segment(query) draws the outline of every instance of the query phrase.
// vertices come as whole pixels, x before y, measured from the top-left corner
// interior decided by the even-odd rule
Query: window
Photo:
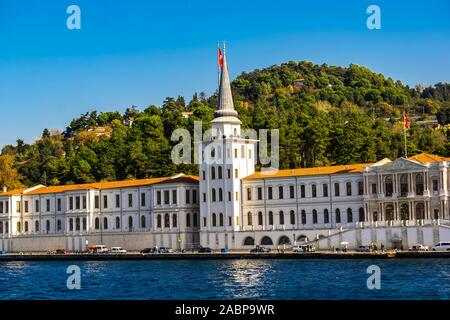
[[[273,197],[272,191],[272,187],[268,187],[268,198],[270,201]]]
[[[386,191],[385,195],[388,197],[391,197],[393,193],[393,183],[392,176],[387,176],[385,179],[385,187]],[[372,192],[374,195],[373,189],[372,187]]]
[[[216,190],[214,187],[212,190],[212,194],[211,201],[214,202],[216,201]]]
[[[87,208],[87,197],[84,195],[82,198],[82,208],[85,209]]]
[[[80,231],[81,227],[80,220],[80,218],[76,218],[75,223],[75,227],[76,231]]]
[[[168,190],[165,190],[164,193],[164,204],[170,204],[170,194]]]
[[[61,198],[58,198],[57,201],[57,211],[61,211],[62,209],[62,203]]]
[[[40,210],[39,204],[39,200],[35,200],[35,212],[39,212],[40,211],[39,208]],[[3,211],[2,209],[1,212]]]
[[[120,217],[116,217],[115,222],[115,227],[116,229],[120,229],[121,228],[120,221]]]
[[[347,210],[347,222],[353,222],[353,217],[352,210],[353,209],[349,208]]]
[[[157,191],[157,205],[161,205],[161,191]]]
[[[39,221],[35,221],[35,231],[38,232],[39,232]]]
[[[61,231],[62,229],[62,224],[61,220],[58,219],[57,222],[57,231]],[[28,229],[28,222],[26,222],[25,225],[26,230],[25,230],[27,233]]]
[[[290,212],[290,223],[291,225],[295,225],[295,213],[292,209]]]
[[[335,183],[334,186],[335,192],[335,196],[340,196],[340,188],[339,183]]]
[[[107,195],[104,195],[103,198],[103,208],[108,208],[108,199]]]
[[[358,195],[362,195],[364,194],[364,190],[363,181],[358,181]]]
[[[324,184],[323,183],[322,188],[323,197],[328,197],[328,184]]]
[[[104,229],[107,230],[108,228],[108,221],[107,217],[105,217],[103,223],[104,221]]]
[[[4,209],[4,202],[0,201],[0,214],[3,213]]]
[[[99,197],[97,194],[94,199],[94,203],[95,201],[94,205],[97,210],[99,207]]]
[[[335,211],[336,219],[336,223],[341,223],[341,217],[340,210],[338,207]]]
[[[203,202],[206,202],[206,193],[203,193]]]
[[[50,210],[50,199],[46,199],[46,211],[49,212]]]
[[[252,151],[250,148],[248,151],[248,158],[251,159],[252,157]]]
[[[30,210],[29,209],[28,201],[24,201],[24,210],[26,213]]]
[[[99,217],[95,218],[95,229],[98,230],[100,228],[99,223],[99,218],[97,218]],[[73,222],[74,221],[69,222],[72,223],[72,225],[73,225]],[[71,228],[70,230],[72,230],[73,226]]]
[[[82,207],[81,206],[80,197],[78,196],[76,197],[75,198],[75,209],[78,210]]]
[[[238,149],[234,149],[234,158],[238,158]]]
[[[186,204],[190,204],[190,191],[188,188],[185,192],[185,198]]]
[[[250,211],[247,213],[247,217],[248,225],[251,226],[253,225],[252,217],[252,213]]]
[[[262,200],[262,188],[260,187],[259,186],[257,190],[258,196],[258,200]]]
[[[271,211],[269,211],[269,225],[273,225],[273,212]]]
[[[284,225],[284,213],[285,212],[281,211],[279,213],[279,223],[280,225]]]
[[[318,223],[318,219],[317,210],[313,209],[312,214],[313,220],[313,224],[317,224]]]
[[[192,190],[192,200],[193,204],[196,204],[197,202],[197,190]]]
[[[47,233],[51,231],[50,222],[49,220],[46,220],[46,229]]]
[[[295,198],[295,191],[294,186],[290,185],[292,186],[289,186],[289,190],[290,196],[291,199]]]
[[[198,218],[196,213],[194,213],[193,216],[193,226],[196,227],[198,226]]]
[[[374,182],[372,185],[371,183],[371,193],[373,194],[377,194],[377,186]]]
[[[238,192],[235,192],[235,201],[239,201],[239,199]]]
[[[172,190],[172,204],[177,204],[177,190]]]
[[[16,225],[16,228],[19,233],[21,232],[21,223],[18,221]]]
[[[327,224],[329,223],[329,213],[328,209],[325,209],[324,212],[324,223]]]
[[[365,216],[364,209],[365,208],[361,207],[359,209],[359,220],[360,222],[364,222],[365,220]]]
[[[16,201],[16,213],[20,213],[21,209],[21,202],[20,201]]]
[[[128,194],[128,207],[133,207],[133,196],[132,194]]]
[[[352,186],[351,182],[347,182],[346,185],[346,192],[347,196],[351,196],[352,194]]]
[[[69,197],[69,210],[73,210],[73,197]]]
[[[206,174],[204,170],[202,172],[202,179],[205,180],[206,180]]]
[[[218,179],[222,179],[222,171],[223,171],[221,166],[218,166]]]
[[[305,185],[301,185],[300,188],[301,198],[305,198]]]
[[[223,193],[222,188],[219,188],[219,195],[218,193],[219,197],[219,201],[222,202],[223,200]]]
[[[130,216],[128,218],[128,227],[129,231],[132,231],[133,229],[133,218],[134,217]]]
[[[164,227],[166,228],[170,228],[170,218],[169,214],[165,214],[164,217]]]
[[[235,171],[235,178],[238,178],[239,177],[238,173],[238,169],[235,169],[234,173]]]
[[[191,218],[189,213],[187,213],[186,216],[186,227],[190,227],[191,225]]]
[[[72,217],[69,221],[69,231],[73,231],[74,229],[73,221]],[[96,223],[98,219],[97,217],[96,221]]]
[[[252,196],[251,198],[251,188],[247,188],[247,200],[251,200]]]
[[[115,204],[116,208],[120,208],[120,196],[121,195],[117,194],[115,196]]]
[[[231,177],[231,169],[227,169],[227,178],[230,179]]]
[[[416,182],[416,194],[419,195],[423,195],[424,191],[424,187],[423,174],[417,174],[415,178]]]
[[[211,178],[213,181],[216,177],[215,171],[215,167],[211,167]]]
[[[144,215],[142,216],[141,217],[141,228],[146,228],[146,216]]]
[[[279,186],[278,189],[278,191],[279,199],[283,199],[284,195],[283,194],[283,186]]]
[[[400,195],[402,196],[406,196],[409,190],[408,181],[408,175],[406,174],[402,174],[400,177]]]
[[[5,201],[5,213],[9,213],[9,201]]]
[[[215,227],[216,227],[217,222],[216,219],[216,215],[214,212],[212,215],[212,226]]]
[[[262,212],[258,212],[258,225],[262,226],[263,224],[263,216]]]
[[[305,210],[302,210],[301,213],[301,220],[302,224],[306,224],[307,223],[306,214]]]
[[[438,181],[437,179],[433,179],[432,181],[432,185],[433,191],[438,191]]]
[[[228,201],[232,201],[232,197],[231,192],[228,192]]]
[[[312,195],[313,198],[316,198],[317,196],[317,188],[315,184],[314,183],[311,187]]]
[[[158,214],[157,217],[157,228],[161,228],[162,226],[161,215]]]
[[[243,144],[241,147],[241,158],[244,159],[245,157],[245,147]]]

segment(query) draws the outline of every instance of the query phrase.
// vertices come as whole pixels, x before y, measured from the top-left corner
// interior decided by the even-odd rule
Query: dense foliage
[[[299,63],[292,62],[242,74],[232,83],[235,105],[244,128],[267,129],[280,129],[280,164],[282,168],[306,167],[326,165],[371,162],[387,157],[392,158],[403,156],[404,142],[403,137],[402,114],[405,109],[412,121],[408,134],[408,149],[410,154],[425,152],[449,156],[448,127],[450,115],[450,84],[437,84],[431,87],[421,85],[411,88],[361,66],[351,65],[347,68],[315,64],[303,61]],[[171,148],[176,143],[169,140],[175,128],[185,128],[193,132],[194,120],[202,120],[204,129],[208,128],[217,104],[217,94],[207,98],[204,93],[194,95],[190,102],[186,103],[183,97],[167,98],[161,107],[150,106],[141,111],[134,107],[129,108],[122,114],[118,112],[89,112],[72,121],[64,132],[44,130],[41,138],[30,145],[18,139],[16,146],[8,145],[3,148],[0,160],[0,185],[5,185],[9,188],[40,183],[51,185],[161,176],[165,176],[180,172],[197,174],[197,167],[193,165],[174,165],[170,159]],[[438,120],[439,125],[428,120],[434,118]],[[185,118],[182,112],[193,112]]]

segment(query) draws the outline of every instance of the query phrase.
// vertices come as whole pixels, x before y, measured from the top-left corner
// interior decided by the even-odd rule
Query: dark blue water
[[[260,260],[144,261],[70,262],[16,262],[0,263],[0,299],[450,299],[450,259],[395,260]],[[65,269],[72,264],[79,266],[81,271],[81,290],[68,290],[66,283],[68,276]],[[369,290],[366,283],[369,276],[366,272],[369,265],[378,265],[381,269],[381,289]]]

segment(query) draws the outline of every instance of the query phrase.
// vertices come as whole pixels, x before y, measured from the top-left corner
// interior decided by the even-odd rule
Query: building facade
[[[401,248],[417,243],[432,245],[438,241],[450,241],[449,172],[450,158],[424,154],[394,160],[384,159],[376,163],[255,172],[258,141],[241,133],[241,123],[234,108],[226,58],[224,54],[219,91],[219,101],[209,138],[197,145],[198,158],[202,159],[198,177],[181,174],[171,177],[51,187],[39,185],[32,188],[0,192],[0,248],[12,251],[42,251],[63,248],[85,251],[87,244],[102,244],[136,250],[153,246],[187,249],[199,246],[215,248],[249,249],[257,245],[273,247],[312,242],[320,248],[329,249],[347,242],[349,247],[374,243],[389,248]]]

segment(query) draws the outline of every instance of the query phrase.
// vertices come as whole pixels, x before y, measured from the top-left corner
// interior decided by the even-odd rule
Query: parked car
[[[359,246],[357,247],[356,247],[355,251],[360,252],[371,252],[371,250],[369,246]]]
[[[412,246],[409,249],[409,251],[428,251],[429,249],[429,247],[427,246],[425,246],[421,244],[416,244]]]
[[[110,253],[115,254],[123,254],[127,253],[127,251],[121,247],[112,247],[110,251]]]
[[[5,254],[8,252],[5,250],[0,250],[0,254]]]
[[[87,248],[90,253],[108,253],[109,249],[104,245],[88,245],[88,247]]]
[[[202,247],[198,249],[198,253],[210,253],[214,252],[211,248],[207,247]]]
[[[293,246],[292,249],[293,252],[313,252],[315,251],[315,247],[311,245],[296,245],[298,246]]]
[[[272,251],[268,248],[263,247],[259,246],[254,247],[256,248],[250,250],[251,253],[258,253],[269,252]]]
[[[174,252],[173,249],[166,247],[161,247],[157,249],[157,252],[160,253],[172,253]]]
[[[444,250],[450,251],[450,242],[446,242],[448,241],[444,242],[440,242],[434,246],[431,247],[431,250],[435,251]]]
[[[143,254],[152,253],[157,253],[157,252],[156,248],[152,247],[154,248],[144,248],[144,249],[139,252]]]
[[[63,249],[57,249],[55,252],[55,254],[69,254],[70,252],[69,250]]]

